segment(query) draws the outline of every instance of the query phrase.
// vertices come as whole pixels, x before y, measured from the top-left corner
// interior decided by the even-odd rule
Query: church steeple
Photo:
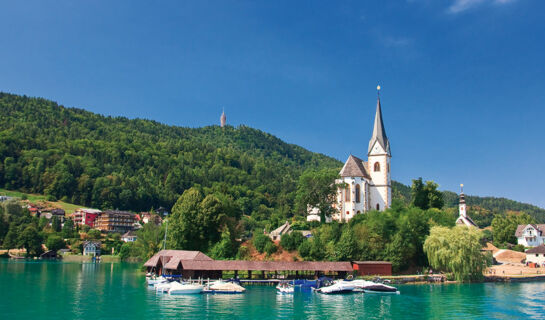
[[[380,96],[380,86],[377,86],[377,103],[375,119],[373,133],[372,137],[369,143],[368,154],[371,154],[373,147],[377,142],[385,153],[386,152],[388,156],[391,156],[389,140],[387,138],[383,122],[381,109]]]

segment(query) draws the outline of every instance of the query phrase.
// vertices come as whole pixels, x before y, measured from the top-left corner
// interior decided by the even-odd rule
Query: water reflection
[[[24,262],[11,262],[0,259],[0,287],[7,290],[0,290],[0,307],[3,319],[124,319],[131,318],[152,320],[165,318],[186,319],[204,318],[225,319],[291,319],[295,318],[320,319],[338,318],[375,319],[434,319],[543,318],[545,314],[545,283],[499,283],[448,285],[410,285],[400,286],[401,295],[350,294],[346,295],[323,295],[307,291],[297,291],[292,295],[278,295],[274,287],[246,286],[246,293],[229,295],[209,294],[178,296],[156,294],[153,289],[148,291],[144,276],[137,265],[100,263]],[[32,308],[27,307],[31,300]]]

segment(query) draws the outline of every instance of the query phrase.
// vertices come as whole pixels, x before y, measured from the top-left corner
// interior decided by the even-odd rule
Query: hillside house
[[[539,266],[545,266],[545,245],[541,245],[530,249],[526,251],[526,261],[529,265],[529,263],[534,263]]]
[[[292,232],[291,227],[288,221],[286,221],[285,224],[274,230],[269,233],[269,237],[274,241],[279,240],[281,239],[282,235],[291,233]]]
[[[137,236],[135,232],[133,231],[129,231],[122,235],[121,240],[125,242],[135,242],[137,240]]]
[[[545,231],[545,224],[528,224],[526,225],[518,225],[517,229],[515,233],[515,237],[517,237],[517,243],[525,246],[526,247],[536,247],[544,244],[545,237],[542,232]]]
[[[83,244],[83,255],[95,256],[99,256],[101,253],[101,242],[97,241],[84,241]]]

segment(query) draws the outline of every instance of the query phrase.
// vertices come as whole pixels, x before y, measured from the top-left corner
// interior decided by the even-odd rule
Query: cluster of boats
[[[316,293],[327,294],[340,294],[357,292],[389,294],[400,294],[396,288],[378,280],[372,281],[357,279],[334,280],[327,279],[318,281],[300,280],[284,281],[279,283],[276,288],[278,294],[294,294],[296,286],[302,289],[309,288]],[[231,294],[244,293],[246,289],[234,280],[227,281],[223,280],[206,281],[204,284],[202,280],[194,282],[190,280],[185,282],[180,278],[161,276],[156,276],[148,275],[147,280],[148,286],[154,288],[157,293],[162,293],[170,295],[182,295],[208,293],[217,294]]]
[[[150,276],[147,279],[148,286],[153,287],[157,293],[163,293],[171,295],[182,295],[206,293],[221,294],[230,294],[243,293],[246,289],[234,282],[221,280],[209,281],[204,285],[201,280],[200,282],[185,281],[171,277],[160,276],[156,277]]]
[[[323,294],[340,294],[357,292],[389,294],[399,294],[399,291],[394,287],[379,281],[355,280],[347,279],[349,280],[325,281],[324,286],[312,287],[312,291]],[[281,294],[288,294],[293,293],[295,288],[297,285],[292,282],[282,282],[277,287],[277,292]]]

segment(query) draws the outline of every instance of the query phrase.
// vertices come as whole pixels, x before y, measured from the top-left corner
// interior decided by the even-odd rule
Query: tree
[[[143,260],[146,260],[150,258],[157,252],[161,249],[162,244],[164,237],[165,230],[163,226],[156,225],[153,223],[147,223],[141,229],[137,231],[137,237],[136,244],[140,252],[140,255]]]
[[[63,239],[59,236],[54,234],[50,234],[47,239],[46,244],[47,249],[50,250],[57,251],[61,249],[65,248],[66,245]]]
[[[42,240],[38,232],[33,226],[29,225],[24,230],[20,235],[18,239],[18,246],[27,249],[27,255],[38,255],[42,253],[42,248],[41,246]]]
[[[207,251],[208,247],[219,238],[219,231],[220,223],[224,217],[222,205],[221,201],[213,195],[208,195],[203,199],[201,192],[196,188],[190,188],[182,194],[172,209],[171,222],[171,226],[169,226],[169,246],[178,249]]]
[[[296,200],[297,212],[306,215],[308,208],[318,208],[320,212],[322,222],[325,222],[325,217],[330,215],[334,212],[334,208],[332,206],[336,199],[336,195],[337,185],[334,183],[336,178],[338,177],[338,173],[336,169],[324,169],[319,171],[313,170],[306,170],[300,177],[297,184]]]
[[[511,213],[506,215],[496,215],[492,221],[493,237],[494,243],[497,245],[502,245],[506,243],[516,244],[517,242],[515,235],[518,225],[525,225],[535,223],[535,220],[527,214],[523,213]]]
[[[486,257],[481,252],[481,245],[479,241],[481,235],[478,229],[461,226],[451,228],[443,227],[433,227],[425,241],[423,248],[432,267],[436,269],[452,272],[456,280],[461,282],[480,279],[483,275],[483,271],[486,267],[488,262]]]
[[[281,239],[280,244],[285,250],[291,251],[296,250],[299,246],[305,239],[301,232],[297,231],[290,232],[292,233],[282,235]]]
[[[255,234],[252,240],[252,242],[254,246],[259,253],[261,253],[265,252],[266,245],[269,243],[272,243],[271,239],[266,235],[261,233],[256,233],[258,234]]]
[[[56,216],[53,216],[51,219],[51,226],[53,231],[56,232],[60,232],[61,230],[61,223],[60,219]]]
[[[277,251],[277,246],[271,241],[266,244],[264,250],[268,256],[272,255],[273,254]]]
[[[16,248],[18,243],[18,235],[19,231],[18,228],[15,223],[11,223],[9,226],[8,232],[4,238],[3,245],[3,247],[9,249]]]
[[[443,195],[438,189],[437,191],[438,186],[435,182],[431,181],[427,181],[424,185],[422,178],[414,179],[411,189],[411,204],[424,210],[431,208],[436,208],[441,209],[444,204]]]
[[[87,237],[91,239],[100,239],[101,237],[101,231],[97,229],[92,229],[87,232]]]
[[[221,233],[221,240],[215,244],[212,248],[210,252],[210,256],[214,259],[226,259],[235,257],[237,253],[237,249],[236,242],[232,239],[231,234],[227,228]]]
[[[70,238],[74,237],[74,223],[72,219],[66,219],[62,228],[62,237],[65,238]]]
[[[353,260],[358,256],[357,250],[358,246],[356,240],[353,230],[348,226],[342,233],[340,238],[335,247],[335,255],[337,260],[348,261]]]

